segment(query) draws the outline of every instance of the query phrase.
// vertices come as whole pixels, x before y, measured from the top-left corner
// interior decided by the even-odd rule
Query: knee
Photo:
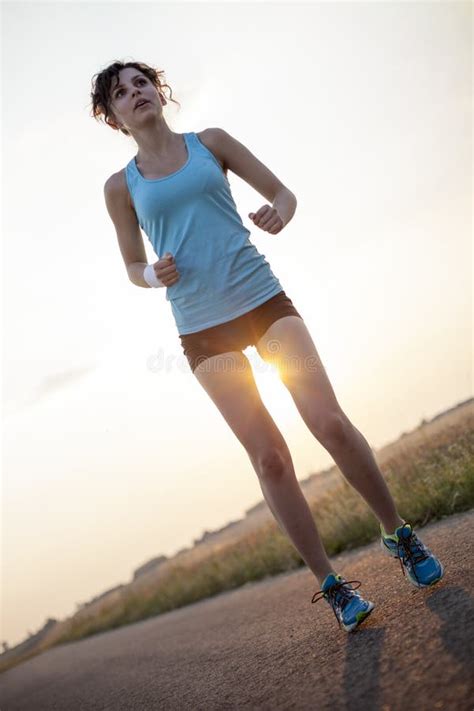
[[[288,454],[279,448],[275,447],[260,454],[257,459],[257,470],[260,478],[269,479],[274,481],[279,479],[287,473],[289,469],[290,462],[288,458]]]
[[[316,429],[316,436],[321,443],[329,449],[336,449],[345,446],[348,440],[350,423],[344,413],[339,411],[328,410],[320,415]]]

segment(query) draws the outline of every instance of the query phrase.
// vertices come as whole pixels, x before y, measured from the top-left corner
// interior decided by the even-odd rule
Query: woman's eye
[[[121,94],[123,90],[121,89],[115,94],[116,98],[118,98],[120,94]],[[142,82],[146,83],[146,80],[142,79],[140,79],[139,78],[138,83]]]

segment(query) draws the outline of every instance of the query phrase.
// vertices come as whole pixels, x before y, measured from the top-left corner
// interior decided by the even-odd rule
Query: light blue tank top
[[[170,302],[178,333],[184,335],[217,325],[235,318],[255,308],[281,291],[282,287],[265,258],[249,240],[250,232],[243,224],[232,195],[229,182],[219,163],[194,132],[183,133],[188,155],[186,163],[177,171],[163,178],[145,179],[137,168],[135,157],[127,164],[125,171],[128,188],[140,226],[148,238],[158,258],[169,252],[174,256],[180,279],[174,284],[166,288],[166,299]]]

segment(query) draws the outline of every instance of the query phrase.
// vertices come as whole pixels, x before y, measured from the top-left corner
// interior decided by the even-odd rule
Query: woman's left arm
[[[292,218],[295,212],[297,203],[296,196],[254,155],[241,143],[221,128],[208,128],[205,132],[216,153],[221,159],[225,166],[244,180],[262,195],[271,204],[264,204],[256,213],[249,213],[249,217],[259,228],[272,234],[277,234]]]
[[[249,213],[249,216],[258,227],[273,234],[277,234],[292,218],[295,212],[297,203],[295,195],[288,188],[284,187],[277,192],[272,202],[272,208],[267,204],[262,206],[256,213]]]

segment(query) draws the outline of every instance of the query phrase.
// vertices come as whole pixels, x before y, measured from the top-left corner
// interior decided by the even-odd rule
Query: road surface
[[[334,568],[349,580],[361,580],[360,593],[377,604],[375,610],[353,634],[339,629],[331,608],[324,600],[311,605],[312,594],[320,588],[307,567],[245,586],[156,617],[49,650],[0,675],[0,711],[161,711],[251,709],[274,711],[278,709],[349,711],[474,710],[473,589],[473,534],[474,510],[418,529],[424,542],[440,557],[445,566],[445,578],[431,589],[416,590],[403,577],[398,561],[384,556],[377,543],[333,557]]]

